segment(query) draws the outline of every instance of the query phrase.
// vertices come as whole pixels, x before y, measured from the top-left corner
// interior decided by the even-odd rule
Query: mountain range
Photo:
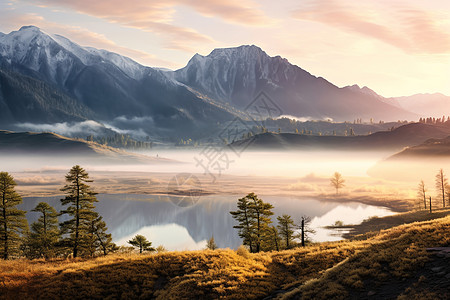
[[[245,111],[258,93],[263,92],[278,109],[278,114],[307,119],[331,119],[337,121],[351,121],[357,118],[381,120],[418,119],[417,114],[411,112],[404,106],[384,98],[367,88],[351,87],[339,88],[323,78],[314,76],[280,56],[271,57],[257,46],[242,46],[234,48],[216,49],[207,56],[195,54],[185,67],[176,71],[164,70],[144,66],[130,59],[108,51],[79,46],[61,35],[50,35],[33,26],[24,26],[20,30],[0,35],[0,129],[17,130],[22,123],[47,124],[62,122],[79,122],[93,120],[120,132],[140,132],[144,135],[167,140],[190,137],[201,138],[212,134],[237,117],[248,118]]]

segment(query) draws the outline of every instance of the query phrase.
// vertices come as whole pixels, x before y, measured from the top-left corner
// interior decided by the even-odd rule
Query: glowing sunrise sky
[[[323,77],[339,86],[355,84],[366,85],[384,96],[395,96],[439,92],[450,95],[450,1],[446,0],[362,0],[358,1],[338,0],[127,0],[0,0],[0,31],[4,33],[19,29],[22,25],[36,25],[46,32],[65,36],[81,45],[105,49],[128,56],[145,65],[175,69],[183,67],[196,52],[207,56],[214,48],[256,44],[272,56],[279,55],[315,75]]]

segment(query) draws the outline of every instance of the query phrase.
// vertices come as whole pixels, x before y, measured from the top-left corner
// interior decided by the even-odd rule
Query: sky
[[[367,86],[385,97],[404,96],[419,93],[432,93],[437,92],[450,95],[450,1],[446,0],[284,0],[115,0],[0,0],[0,32],[8,33],[26,25],[34,25],[51,34],[60,34],[83,46],[88,46],[111,51],[127,56],[147,66],[175,69],[183,67],[194,54],[208,55],[214,48],[222,48],[253,44],[259,46],[270,56],[281,56],[316,76],[323,77],[340,87],[355,84]]]

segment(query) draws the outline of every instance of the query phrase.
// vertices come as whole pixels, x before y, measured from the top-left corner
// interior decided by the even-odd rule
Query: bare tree
[[[310,237],[310,235],[315,234],[316,231],[311,228],[310,229],[311,218],[308,216],[303,216],[302,215],[300,225],[299,223],[298,228],[300,231],[297,237],[300,238],[302,247],[305,247],[306,242],[309,241]]]
[[[422,179],[418,187],[418,198],[420,202],[419,203],[423,201],[425,211],[427,208],[426,201],[427,203],[426,194],[427,190],[426,190],[424,181]],[[420,208],[420,205],[419,206]]]
[[[448,185],[448,180],[445,175],[442,168],[441,168],[436,176],[436,187],[439,193],[439,195],[442,195],[443,207],[445,207],[445,197],[446,189]]]
[[[336,195],[338,195],[338,193],[339,189],[344,187],[345,185],[345,181],[340,173],[336,172],[335,172],[330,180],[331,184],[336,190]]]
[[[450,204],[450,187],[448,184],[446,187],[446,195],[448,203],[449,206]]]

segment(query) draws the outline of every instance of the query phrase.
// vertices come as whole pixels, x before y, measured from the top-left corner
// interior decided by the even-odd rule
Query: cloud
[[[300,179],[301,182],[308,182],[312,183],[323,182],[327,181],[328,183],[330,179],[329,178],[321,177],[318,176],[313,173],[310,173],[301,178]]]
[[[153,118],[149,116],[143,117],[131,117],[131,118],[124,116],[120,116],[115,118],[111,121],[105,121],[104,123],[106,128],[110,129],[116,132],[123,134],[127,134],[133,137],[138,138],[146,138],[149,134],[145,132],[143,128],[149,129],[154,127],[154,122]]]
[[[36,175],[34,176],[15,178],[16,183],[20,185],[58,185],[62,184],[62,181],[49,176],[42,176]]]
[[[122,24],[137,22],[147,22],[150,20],[155,23],[170,23],[174,21],[173,17],[176,11],[177,6],[186,6],[203,15],[211,17],[217,17],[229,22],[253,26],[267,26],[267,24],[274,22],[259,7],[256,1],[248,0],[211,0],[207,1],[199,0],[134,0],[130,2],[124,2],[120,0],[100,0],[96,1],[84,0],[29,0],[28,2],[44,6],[58,6],[69,7],[77,10],[77,11]]]
[[[399,48],[408,53],[429,54],[438,54],[450,52],[450,35],[448,32],[448,28],[444,28],[441,21],[449,18],[448,14],[439,15],[429,12],[417,9],[413,9],[396,6],[382,7],[384,6],[372,7],[355,6],[349,2],[330,0],[312,0],[302,7],[293,12],[293,17],[302,20],[314,21],[328,25],[350,32],[382,41],[395,47]]]
[[[187,45],[194,45],[200,43],[213,43],[213,39],[192,29],[179,26],[172,24],[174,12],[175,12],[173,1],[151,0],[153,1],[139,0],[127,2],[116,0],[101,1],[81,0],[74,1],[66,0],[29,0],[29,2],[35,5],[43,5],[51,8],[58,7],[73,9],[79,13],[88,15],[103,19],[109,22],[120,24],[124,26],[158,34],[168,41],[165,46],[168,48],[191,52],[193,50]]]
[[[100,49],[105,49],[137,60],[141,63],[153,66],[155,65],[159,66],[172,67],[176,66],[172,62],[159,58],[154,55],[141,51],[117,45],[116,43],[110,40],[103,35],[78,26],[69,26],[48,21],[40,15],[34,14],[25,14],[19,15],[8,11],[8,14],[2,14],[0,24],[9,29],[12,30],[19,28],[24,25],[32,24],[51,34],[59,34],[69,38],[74,42],[84,46],[88,46]]]
[[[254,26],[266,26],[275,22],[265,15],[263,11],[259,9],[256,3],[248,0],[230,0],[226,1],[220,0],[211,0],[207,1],[201,0],[177,0],[178,4],[188,5],[202,15],[214,17],[219,17],[229,22]]]
[[[19,123],[14,125],[17,129],[22,130],[38,132],[51,132],[59,134],[70,137],[74,137],[85,136],[90,134],[97,135],[103,135],[107,129],[101,124],[92,120],[88,120],[88,121],[68,123],[68,122],[48,124]]]
[[[276,22],[265,14],[253,0],[212,0],[208,1],[198,0],[137,0],[126,2],[119,0],[98,1],[84,0],[27,0],[31,4],[49,7],[50,9],[65,8],[72,9],[82,14],[86,14],[128,27],[154,33],[162,37],[166,48],[192,52],[198,47],[198,43],[207,44],[216,43],[212,38],[191,28],[176,25],[175,15],[180,6],[187,7],[204,16],[220,18],[226,22],[249,26],[260,26],[265,27]]]
[[[301,182],[297,182],[288,186],[287,189],[291,191],[305,191],[303,192],[319,191],[320,189],[320,188],[312,184],[305,183]]]
[[[281,119],[286,118],[294,120],[300,122],[305,122],[310,121],[317,120],[317,118],[309,117],[310,116],[304,117],[298,117],[290,115],[282,115],[277,118],[277,119]],[[323,117],[322,120],[325,121],[329,121],[329,122],[333,121],[333,119],[328,117]]]
[[[13,130],[17,131],[50,132],[73,138],[84,138],[90,135],[97,137],[104,136],[108,136],[115,133],[123,134],[127,134],[135,138],[146,138],[150,133],[145,132],[143,128],[149,129],[154,127],[154,120],[150,117],[137,117],[127,118],[123,116],[120,116],[109,122],[105,122],[104,124],[91,120],[79,122],[66,122],[47,124],[21,123],[14,124]]]

